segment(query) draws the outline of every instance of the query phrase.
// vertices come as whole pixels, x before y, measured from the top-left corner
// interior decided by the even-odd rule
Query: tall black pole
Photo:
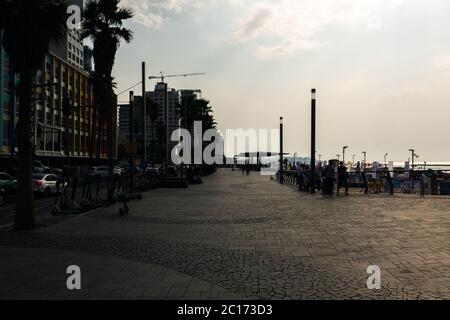
[[[63,104],[63,109],[65,117],[65,134],[66,132],[65,138],[66,148],[67,169],[66,173],[68,178],[70,177],[71,165],[70,153],[71,145],[71,138],[70,133],[69,131],[71,127],[70,122],[71,104],[70,99],[68,95],[68,91],[66,90],[64,91]]]
[[[142,102],[143,108],[143,159],[146,163],[147,159],[147,134],[146,136],[147,128],[147,119],[146,92],[146,66],[145,62],[142,62],[142,94],[143,104]]]
[[[283,149],[283,117],[280,117],[280,154],[279,159],[280,163],[279,165],[280,183],[282,184],[284,183],[283,174],[283,161],[284,163],[283,154],[284,156]]]
[[[168,84],[164,82],[164,98],[165,112],[166,132],[166,146],[165,167],[165,174],[166,180],[168,177],[169,157],[170,156],[169,145],[170,138],[169,135],[169,115],[168,94]]]
[[[312,89],[311,92],[312,96],[311,97],[311,181],[311,194],[315,194],[315,166],[316,162],[315,158],[316,148],[316,89]]]
[[[134,129],[135,131],[134,124],[134,92],[130,90],[129,97],[129,119],[130,133],[129,131],[130,137],[129,138],[130,147],[128,151],[130,152],[130,193],[133,193],[134,185],[134,173],[135,169],[134,164]]]

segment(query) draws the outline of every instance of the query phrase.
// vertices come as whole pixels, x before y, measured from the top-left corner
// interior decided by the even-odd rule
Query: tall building
[[[41,68],[36,74],[34,80],[33,105],[33,140],[35,146],[34,155],[49,165],[65,165],[67,151],[69,151],[72,166],[86,164],[91,150],[94,157],[98,156],[106,160],[108,147],[107,139],[106,122],[104,115],[97,112],[96,122],[93,123],[94,115],[93,100],[93,87],[91,75],[76,64],[62,58],[51,49],[46,55]],[[16,149],[14,145],[17,120],[18,100],[13,90],[17,82],[11,63],[4,49],[0,45],[0,158],[8,158],[14,156]],[[67,91],[70,104],[69,110],[63,110],[63,97]],[[116,140],[117,129],[112,137]],[[95,130],[96,136],[92,136]]]
[[[14,134],[17,111],[16,113],[16,104],[13,93],[13,88],[16,80],[12,72],[10,61],[7,54],[1,45],[2,41],[2,35],[0,32],[0,157],[6,157],[10,155],[14,146]]]
[[[51,161],[55,158],[63,158],[68,149],[72,158],[88,158],[90,143],[90,133],[93,125],[91,121],[93,113],[93,85],[89,74],[51,53],[46,54],[44,64],[36,75],[35,83],[42,86],[37,89],[36,93],[39,98],[35,101],[34,112],[34,127],[35,155],[46,158]],[[63,97],[67,91],[71,107],[70,107],[68,119],[66,118],[67,112],[63,107]],[[105,138],[100,136],[101,142],[102,154],[105,154]],[[53,85],[45,85],[49,83]]]
[[[66,40],[59,44],[50,44],[50,50],[58,57],[72,65],[73,65],[80,69],[84,69],[84,49],[83,42],[81,38],[81,30],[73,29],[75,30],[69,30],[66,34]],[[83,7],[83,0],[70,0],[66,1],[68,5],[77,5],[82,11]]]
[[[93,71],[93,49],[86,45],[84,45],[84,70],[87,72],[92,73]]]
[[[156,119],[151,119],[150,114],[151,105],[147,104],[148,112],[147,111],[146,132],[147,149],[150,154],[152,144],[158,144],[160,138],[158,133],[165,129],[166,120],[165,115],[165,92],[167,92],[167,98],[169,125],[169,140],[172,133],[180,128],[179,119],[179,105],[181,101],[181,92],[175,89],[166,89],[167,84],[160,82],[155,85],[154,91],[146,92],[146,97],[158,106],[158,113]],[[144,124],[142,111],[142,97],[135,95],[134,100],[135,111],[134,109],[135,137],[137,144],[138,142],[141,156],[143,153],[143,138],[144,134],[143,129]],[[129,110],[128,106],[122,106],[119,111],[119,139],[120,143],[125,144],[129,142],[129,133],[130,129],[129,114]],[[176,142],[169,142],[169,149],[177,144]]]
[[[154,91],[146,92],[146,97],[153,101],[159,108],[159,115],[156,120],[152,123],[149,113],[147,113],[147,125],[146,136],[147,143],[152,144],[152,136],[154,140],[156,138],[154,133],[159,129],[155,127],[160,123],[166,124],[165,101],[165,92],[167,92],[168,121],[169,141],[169,148],[171,149],[177,143],[170,141],[171,133],[179,129],[179,106],[181,99],[180,91],[175,89],[171,89],[167,88],[167,84],[160,82],[155,85]]]
[[[192,97],[195,99],[201,99],[202,97],[202,91],[199,89],[181,89],[183,90],[178,90],[180,91],[180,95],[181,99],[185,98],[186,97]]]

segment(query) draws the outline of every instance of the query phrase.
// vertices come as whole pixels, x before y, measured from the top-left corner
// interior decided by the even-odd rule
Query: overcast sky
[[[170,79],[169,86],[177,88],[201,88],[205,98],[211,101],[221,131],[236,128],[277,128],[280,115],[285,117],[285,151],[302,155],[309,155],[310,89],[314,87],[318,89],[318,115],[317,150],[325,158],[333,157],[342,150],[343,145],[350,146],[347,155],[357,154],[357,160],[362,159],[361,151],[367,151],[369,161],[382,160],[385,153],[389,152],[391,160],[404,161],[410,156],[408,148],[415,148],[422,161],[450,161],[450,0],[421,0],[122,0],[122,4],[135,8],[136,16],[129,25],[135,32],[135,39],[130,45],[122,44],[116,60],[115,74],[119,92],[140,81],[140,61],[147,60],[149,73],[178,73],[207,72],[206,76],[188,78]],[[122,102],[128,98],[126,93],[119,98]],[[146,85],[150,88],[155,84],[149,81]]]

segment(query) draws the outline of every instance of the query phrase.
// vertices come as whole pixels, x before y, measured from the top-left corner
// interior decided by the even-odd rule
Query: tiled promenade
[[[59,298],[146,299],[238,299],[244,298],[303,299],[417,299],[450,298],[450,198],[437,198],[393,197],[356,194],[352,196],[327,199],[317,195],[302,194],[287,186],[281,186],[268,178],[254,173],[248,177],[238,172],[223,170],[205,179],[204,184],[180,190],[159,189],[145,194],[142,202],[132,202],[130,214],[124,218],[118,216],[118,207],[111,207],[89,215],[71,218],[33,232],[0,232],[0,298]],[[82,290],[70,292],[66,287],[66,267],[73,264],[80,266],[82,274]],[[378,265],[381,269],[381,290],[370,291],[366,287],[368,265]]]

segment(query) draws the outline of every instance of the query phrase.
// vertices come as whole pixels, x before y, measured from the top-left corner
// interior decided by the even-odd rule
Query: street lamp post
[[[311,194],[315,194],[315,167],[316,163],[315,159],[316,147],[316,89],[312,89],[311,92],[311,181]]]
[[[419,156],[415,153],[415,149],[410,149],[408,150],[412,153],[411,162],[411,169],[413,172],[414,168],[414,160],[415,158],[419,158]]]
[[[134,185],[134,173],[135,169],[134,164],[134,129],[135,131],[134,124],[134,92],[130,90],[129,97],[129,124],[130,128],[129,135],[130,133],[129,142],[129,150],[128,150],[130,154],[130,193],[133,193]]]
[[[298,153],[294,153],[294,161],[293,162],[295,163],[293,163],[295,167],[296,163],[296,157]]]
[[[143,109],[143,158],[144,162],[147,162],[147,134],[146,136],[147,128],[147,115],[146,94],[146,63],[142,61],[142,97],[143,101],[142,105]]]
[[[279,158],[280,164],[279,162],[280,169],[279,167],[280,177],[280,183],[282,184],[284,183],[283,176],[283,137],[283,117],[280,117],[280,153]]]
[[[364,156],[364,166],[366,166],[367,158],[367,153],[368,152],[364,151],[362,153]]]
[[[345,151],[348,147],[349,146],[344,146],[343,149],[342,160],[344,163],[345,166]]]
[[[388,153],[386,153],[384,157],[385,167],[387,167],[387,159]]]
[[[340,162],[340,157],[341,155],[340,154],[336,154],[336,156],[339,162]]]
[[[352,163],[354,166],[356,154],[353,154],[352,159]]]

